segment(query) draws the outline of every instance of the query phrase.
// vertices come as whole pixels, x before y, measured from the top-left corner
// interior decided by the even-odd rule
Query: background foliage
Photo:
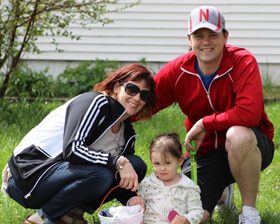
[[[60,97],[69,98],[88,91],[91,91],[94,85],[102,80],[106,77],[107,73],[118,68],[118,62],[115,61],[101,60],[98,59],[94,62],[89,61],[80,63],[77,67],[71,68],[69,66],[60,74],[54,79],[52,75],[47,75],[48,69],[38,72],[32,70],[25,65],[16,69],[12,77],[10,82],[10,86],[7,92],[7,96],[13,97],[17,97],[23,99],[32,98],[36,97],[38,99],[53,97]]]
[[[84,91],[91,91],[95,83],[100,81],[108,71],[116,69],[118,63],[98,60],[96,64],[90,62],[82,63],[76,68],[71,68],[67,67],[64,72],[55,79],[51,76],[47,76],[47,69],[40,72],[35,72],[27,67],[23,67],[17,70],[12,80],[12,84],[9,90],[9,96],[21,97],[19,101],[11,100],[0,100],[0,170],[2,170],[9,159],[13,150],[27,132],[40,122],[48,113],[63,103],[52,99],[45,100],[44,97],[64,97],[69,98]],[[261,177],[259,192],[257,200],[257,206],[261,214],[262,223],[267,224],[271,224],[280,223],[280,165],[280,119],[279,115],[280,107],[280,102],[267,101],[265,108],[269,118],[274,123],[275,131],[274,141],[276,149],[274,158],[272,164],[262,172]],[[184,124],[185,116],[177,105],[175,104],[154,115],[152,120],[142,123],[138,122],[134,124],[136,132],[138,133],[136,144],[136,154],[142,157],[148,166],[148,174],[152,173],[152,168],[147,149],[153,137],[164,132],[170,132],[175,131],[180,135],[182,144],[186,134]],[[21,223],[26,216],[35,212],[35,210],[26,209],[19,205],[11,199],[0,193],[0,224],[16,224]],[[221,216],[214,212],[212,224],[236,224],[238,221],[238,214],[225,213]],[[280,91],[273,83],[267,83],[264,87],[264,95],[270,97],[273,92],[274,99]],[[92,214],[94,215],[85,214],[85,218],[92,224],[99,224],[97,213]],[[239,211],[241,207],[241,197],[236,184],[235,187],[235,201]],[[29,101],[29,97],[37,97],[34,102]],[[112,203],[106,203],[103,207],[110,207]],[[268,84],[271,88],[265,88]]]
[[[10,157],[13,150],[26,133],[37,124],[51,111],[63,103],[55,101],[51,102],[47,101],[34,102],[30,103],[26,101],[12,103],[8,100],[0,101],[0,157],[0,170],[2,170]],[[274,159],[271,165],[262,172],[259,192],[257,202],[257,206],[261,214],[262,223],[267,224],[273,224],[280,223],[280,189],[280,153],[279,149],[280,143],[280,116],[279,118],[280,103],[272,103],[265,106],[269,117],[275,126],[275,136],[274,140],[276,147]],[[134,124],[135,129],[138,134],[136,142],[136,154],[142,157],[148,166],[148,174],[152,173],[152,168],[147,149],[153,137],[164,132],[170,132],[175,131],[179,133],[182,144],[185,137],[185,129],[184,125],[185,115],[179,110],[181,109],[175,104],[154,115],[152,120],[147,121],[143,123],[138,122]],[[0,224],[16,224],[21,223],[27,215],[35,212],[36,210],[25,209],[11,199],[0,193]],[[227,213],[221,216],[215,213],[213,219],[212,224],[236,224],[238,221],[238,214],[233,214]],[[97,213],[92,215],[86,214],[85,217],[91,224],[99,224]],[[237,187],[235,184],[235,201],[238,209],[241,209],[241,198]],[[108,207],[112,205],[108,203],[102,207]]]
[[[118,68],[118,62],[114,61],[110,61],[106,60],[106,61],[96,59],[94,67],[92,62],[82,62],[78,67],[74,68],[66,67],[65,71],[57,77],[57,86],[55,90],[55,97],[72,97],[85,92],[91,91],[94,85],[102,81],[106,77],[107,73]]]
[[[58,46],[56,39],[58,37],[64,37],[76,40],[80,39],[80,35],[74,35],[70,29],[72,23],[87,28],[87,24],[92,24],[99,23],[103,25],[114,22],[106,16],[108,13],[120,11],[133,6],[139,4],[140,0],[130,1],[126,2],[121,0],[35,0],[6,0],[0,2],[0,88],[0,98],[4,98],[13,73],[21,59],[23,54],[28,52],[33,53],[41,53],[36,43],[39,37],[46,36],[52,37],[52,42],[56,47],[56,51],[63,51]]]

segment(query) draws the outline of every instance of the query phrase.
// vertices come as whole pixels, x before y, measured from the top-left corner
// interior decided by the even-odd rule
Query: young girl
[[[184,158],[182,154],[182,146],[180,142],[178,134],[174,133],[165,133],[154,138],[149,148],[150,158],[152,162],[154,170],[154,173],[144,179],[140,187],[138,192],[144,203],[146,211],[144,217],[144,224],[165,223],[169,223],[168,218],[169,213],[173,210],[178,213],[173,220],[172,223],[177,224],[190,224],[200,223],[203,213],[202,204],[200,198],[200,189],[191,179],[177,172],[178,168],[182,165]],[[128,201],[128,205],[133,206],[131,205],[141,204],[141,199],[138,197],[133,197]]]

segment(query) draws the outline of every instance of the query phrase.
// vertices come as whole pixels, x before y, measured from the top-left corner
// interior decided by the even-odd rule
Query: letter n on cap
[[[200,21],[202,21],[202,15],[204,17],[207,22],[209,18],[209,9],[206,9],[206,14],[201,8],[200,10]]]

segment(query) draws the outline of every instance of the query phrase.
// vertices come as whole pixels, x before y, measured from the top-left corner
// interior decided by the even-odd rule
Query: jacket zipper
[[[31,194],[34,190],[38,184],[39,182],[48,170],[58,163],[59,162],[57,162],[53,164],[46,170],[45,171],[37,180],[33,187],[28,194],[25,195],[24,198],[27,199],[31,196]]]
[[[210,87],[212,83],[215,79],[219,78],[221,76],[215,77],[214,78],[211,82],[207,91],[202,81],[200,76],[196,74],[190,73],[198,77],[201,82],[206,93],[207,94],[207,98],[211,108],[212,108],[213,111],[217,112],[217,111],[213,106],[210,96]],[[213,132],[215,133],[215,149],[217,149],[218,141],[217,131]]]
[[[185,70],[181,67],[182,70],[187,73],[190,74],[197,76],[200,80],[207,94],[207,97],[210,105],[213,110],[217,112],[217,111],[213,106],[210,96],[210,89],[211,85],[214,80],[219,78],[229,73],[233,68],[232,66],[230,69],[229,69],[224,73],[220,75],[214,77],[214,78],[211,82],[209,86],[208,91],[206,89],[199,75],[195,73],[191,73],[191,72]],[[217,131],[213,132],[215,133],[215,149],[217,149],[218,143],[218,138]]]
[[[116,122],[113,122],[100,136],[91,144],[95,144],[106,132],[106,131],[114,125],[126,112],[126,110],[124,110],[124,112],[114,121]]]
[[[119,156],[123,155],[123,154],[126,150],[128,145],[132,138],[137,136],[137,134],[135,134],[131,136],[128,140],[125,146],[123,151],[121,152]]]

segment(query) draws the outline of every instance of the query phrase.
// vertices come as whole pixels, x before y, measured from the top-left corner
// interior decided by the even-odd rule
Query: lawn
[[[0,169],[2,170],[9,158],[14,148],[25,134],[41,120],[44,116],[62,103],[56,102],[37,102],[20,104],[18,103],[10,103],[6,101],[0,103],[0,148],[1,152]],[[257,201],[257,206],[261,214],[262,224],[273,224],[280,223],[280,171],[280,139],[279,135],[280,131],[280,119],[279,115],[280,107],[280,103],[272,103],[266,105],[266,110],[270,119],[275,124],[275,136],[274,140],[276,147],[275,156],[273,162],[267,169],[262,172],[261,177],[259,193]],[[138,134],[136,144],[136,154],[142,157],[148,165],[148,175],[152,170],[147,149],[153,137],[161,133],[175,131],[180,135],[182,143],[185,137],[185,132],[184,123],[185,117],[177,106],[173,105],[165,110],[160,112],[154,116],[152,120],[142,123],[135,123],[134,126]],[[25,209],[0,193],[0,224],[15,224],[22,223],[27,214],[35,212],[34,210]],[[229,224],[238,222],[238,214],[226,214],[222,216],[215,214],[211,223],[222,223]],[[235,184],[235,202],[239,210],[241,206],[240,194],[237,187]],[[90,215],[86,214],[85,216],[89,223],[99,223],[97,214]]]

